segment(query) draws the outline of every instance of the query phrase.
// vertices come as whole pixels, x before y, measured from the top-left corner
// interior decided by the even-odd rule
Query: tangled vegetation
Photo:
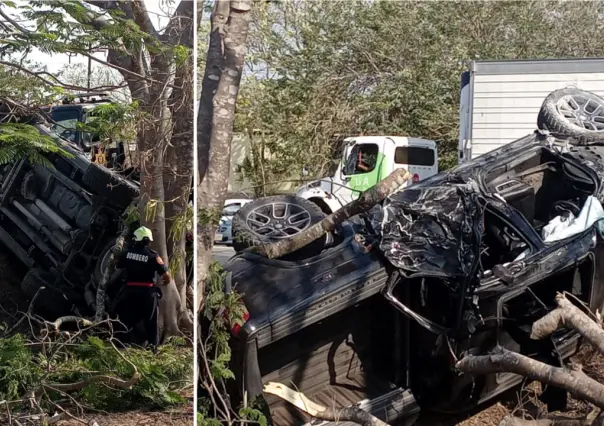
[[[342,139],[349,136],[379,134],[424,137],[438,142],[440,168],[447,169],[457,163],[460,81],[471,60],[537,59],[599,56],[604,46],[602,39],[604,2],[528,1],[390,1],[295,0],[282,2],[256,3],[247,44],[246,70],[238,100],[236,131],[245,136],[250,143],[250,151],[239,167],[239,177],[251,186],[249,190],[257,196],[269,194],[277,189],[275,182],[302,178],[303,167],[309,171],[309,177],[323,177],[328,174]]]
[[[198,363],[200,374],[198,393],[199,397],[197,409],[198,426],[219,426],[225,422],[231,424],[245,420],[265,426],[268,422],[261,410],[251,402],[240,407],[232,407],[226,392],[227,382],[234,379],[234,375],[229,366],[231,359],[231,350],[228,343],[231,336],[230,331],[235,324],[242,324],[244,310],[239,296],[235,291],[224,293],[224,285],[226,274],[218,262],[213,262],[210,266],[209,277],[207,281],[205,301],[199,316],[200,336],[198,347],[199,352]]]

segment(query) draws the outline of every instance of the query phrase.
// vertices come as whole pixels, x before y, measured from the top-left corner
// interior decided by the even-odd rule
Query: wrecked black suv
[[[549,96],[544,104],[556,114],[540,114],[540,130],[463,165],[394,193],[370,212],[340,226],[325,249],[315,255],[273,260],[243,250],[228,262],[229,284],[240,293],[248,313],[242,326],[232,329],[233,367],[236,377],[229,390],[235,407],[242,401],[259,400],[273,425],[307,424],[313,420],[282,400],[262,393],[265,382],[278,382],[304,393],[308,398],[326,407],[344,407],[356,404],[388,423],[411,424],[421,409],[454,412],[467,410],[522,382],[520,375],[496,374],[479,377],[464,376],[454,369],[456,361],[468,354],[486,354],[497,345],[551,363],[560,362],[575,352],[579,335],[566,329],[558,330],[549,341],[534,342],[529,337],[532,323],[554,308],[555,292],[567,292],[593,309],[601,308],[604,301],[604,245],[601,225],[604,214],[604,136],[596,110],[604,111],[604,101],[586,92],[564,89]],[[579,106],[575,119],[565,116],[564,103]],[[584,116],[596,123],[591,127],[581,121]]]
[[[0,242],[29,269],[20,286],[29,297],[33,297],[41,286],[46,286],[44,291],[35,304],[51,312],[70,312],[74,306],[83,309],[93,304],[96,285],[100,280],[109,258],[110,251],[120,231],[120,217],[139,193],[138,186],[103,167],[93,163],[78,149],[60,138],[49,128],[42,124],[34,124],[41,134],[53,137],[69,157],[62,154],[44,154],[51,165],[33,164],[26,158],[16,162],[0,165]]]

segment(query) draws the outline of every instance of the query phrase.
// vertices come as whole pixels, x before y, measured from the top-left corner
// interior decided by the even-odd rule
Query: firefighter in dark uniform
[[[165,284],[169,284],[171,280],[168,268],[159,254],[150,248],[149,244],[153,239],[151,230],[143,226],[134,231],[134,243],[119,258],[116,267],[126,271],[126,287],[120,305],[120,318],[128,328],[134,328],[140,320],[144,323],[146,339],[149,345],[155,350],[159,342],[158,325],[158,300],[161,296],[161,291],[155,284],[156,274],[162,278]]]

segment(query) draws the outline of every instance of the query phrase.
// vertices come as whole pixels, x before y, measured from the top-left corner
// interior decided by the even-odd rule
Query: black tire
[[[115,244],[115,240],[112,240],[105,245],[101,251],[99,256],[96,262],[93,273],[93,277],[95,281],[95,285],[98,285],[102,279],[104,267],[103,263],[108,262],[110,253]]]
[[[113,205],[124,209],[129,206],[133,199],[139,195],[139,190],[133,183],[129,182],[118,174],[111,171],[101,166],[95,164],[91,164],[82,177],[82,181],[87,189],[102,197],[106,198],[107,202]]]
[[[243,206],[234,216],[232,220],[232,226],[233,246],[236,252],[242,251],[249,247],[263,243],[274,242],[295,234],[322,220],[326,215],[317,205],[305,199],[292,195],[277,195],[257,199]],[[260,233],[251,228],[249,220],[251,213],[258,217],[257,212],[277,207],[278,213],[286,213],[278,210],[286,205],[294,206],[294,216],[304,218],[308,218],[307,223],[300,226],[298,231],[294,228],[287,227],[287,222],[284,230],[276,230],[283,233],[281,236],[268,235],[264,231]],[[321,238],[291,254],[290,258],[307,258],[320,253],[325,245],[325,238]],[[282,224],[286,217],[274,219],[275,224],[271,224],[265,229]],[[307,212],[305,216],[302,211]]]
[[[537,124],[539,129],[548,131],[554,136],[561,139],[569,139],[569,142],[584,145],[604,143],[604,99],[594,93],[574,88],[567,88],[557,90],[549,94],[544,101],[538,116]]]

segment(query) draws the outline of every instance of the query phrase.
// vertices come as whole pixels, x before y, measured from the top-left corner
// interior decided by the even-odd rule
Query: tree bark
[[[251,14],[252,0],[237,1],[216,0],[212,17],[212,27],[206,67],[204,74],[198,118],[198,162],[200,181],[198,187],[198,207],[203,213],[198,221],[198,257],[197,262],[198,284],[197,292],[199,309],[203,300],[205,282],[211,260],[214,232],[227,194],[230,171],[230,160],[231,146],[235,116],[235,107],[245,59],[245,48]]]
[[[177,318],[178,325],[191,333],[193,325],[187,310],[186,236],[186,229],[173,227],[178,221],[182,221],[187,213],[194,167],[194,158],[192,142],[194,113],[193,93],[191,89],[193,87],[194,71],[193,57],[191,55],[184,63],[177,67],[171,99],[173,129],[169,146],[166,155],[164,167],[164,177],[166,220],[166,229],[168,240],[168,258],[173,260],[179,257],[174,275],[176,285],[180,300],[180,307]],[[182,16],[174,19],[165,35],[172,43],[182,45],[192,50],[194,46],[194,29],[193,2],[187,2],[186,8],[181,11]]]
[[[350,421],[365,426],[388,426],[388,424],[367,412],[355,406],[338,408],[325,407],[310,400],[303,393],[294,391],[286,386],[279,383],[269,382],[264,387],[264,392],[277,396],[293,405],[298,409],[317,419],[332,422],[339,422]]]
[[[397,169],[384,179],[368,190],[362,193],[358,199],[353,201],[307,229],[289,238],[268,244],[263,244],[250,248],[250,251],[256,252],[271,258],[278,258],[301,248],[309,244],[322,236],[327,232],[333,231],[338,224],[355,215],[368,210],[383,200],[389,195],[398,189],[412,177],[406,169]]]
[[[595,418],[589,418],[591,417],[577,419],[561,418],[544,419],[534,420],[527,420],[511,416],[507,417],[500,422],[499,426],[602,426],[604,420],[604,416],[601,414]]]
[[[575,397],[592,403],[600,408],[604,408],[604,386],[586,375],[579,370],[568,370],[546,364],[517,353],[506,350],[499,347],[493,354],[482,356],[466,356],[455,365],[459,370],[467,374],[478,375],[507,372],[518,374],[531,379],[566,390]]]
[[[538,361],[517,353],[498,347],[493,354],[482,356],[467,356],[457,363],[457,368],[464,373],[481,375],[499,372],[508,372],[518,374],[531,379],[566,390],[577,398],[590,402],[600,409],[604,409],[604,386],[583,373],[579,368],[571,369],[555,367]],[[562,325],[569,327],[575,330],[599,351],[604,354],[604,331],[599,324],[592,320],[583,312],[575,306],[562,294],[557,294],[556,299],[558,307],[533,324],[531,338],[536,339],[542,339],[549,336]]]
[[[554,310],[533,324],[531,336],[532,339],[539,340],[549,336],[562,325],[572,328],[578,332],[595,348],[599,351],[604,354],[604,329],[568,300],[564,295],[559,293],[555,296],[558,308]]]

